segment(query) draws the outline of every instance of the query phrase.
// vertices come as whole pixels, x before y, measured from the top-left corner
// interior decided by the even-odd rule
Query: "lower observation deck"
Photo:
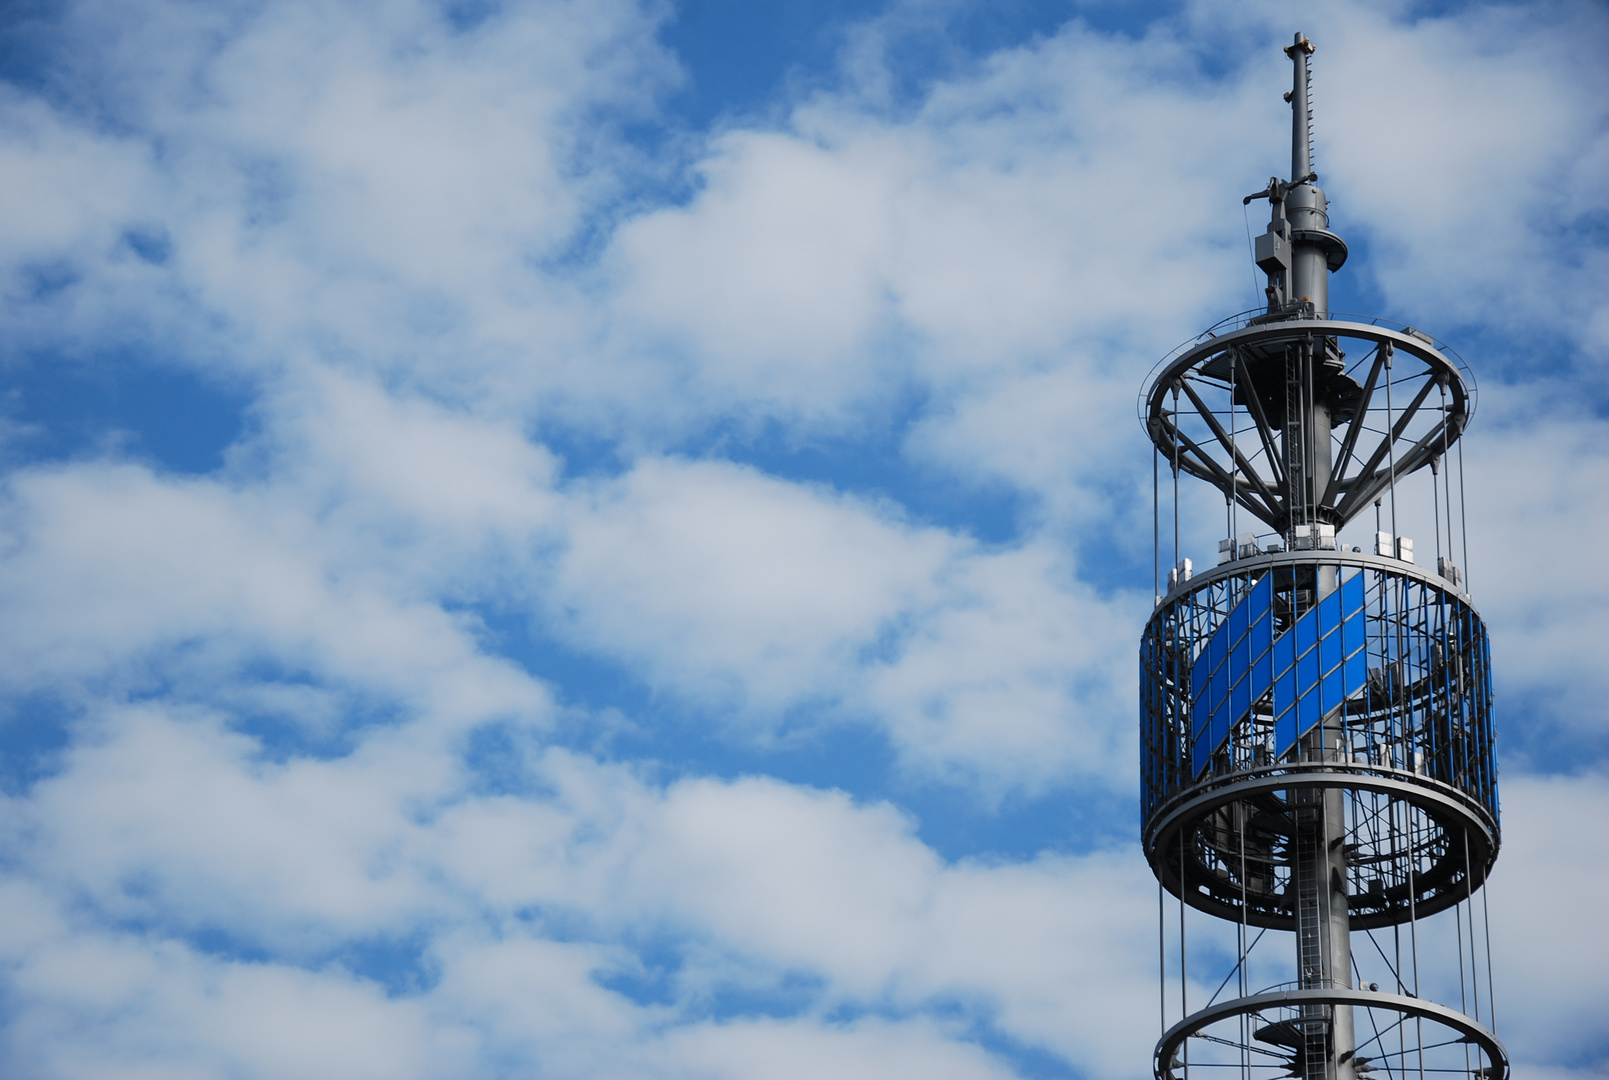
[[[1141,644],[1143,838],[1148,859],[1166,888],[1196,908],[1253,925],[1288,929],[1294,925],[1297,802],[1318,791],[1342,792],[1350,918],[1355,928],[1398,924],[1452,906],[1480,886],[1495,859],[1499,841],[1488,634],[1472,603],[1452,583],[1401,560],[1353,552],[1311,550],[1262,555],[1229,563],[1177,587],[1157,605]]]

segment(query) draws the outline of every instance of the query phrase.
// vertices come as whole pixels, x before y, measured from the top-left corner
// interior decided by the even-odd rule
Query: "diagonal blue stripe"
[[[1272,577],[1266,574],[1235,606],[1209,639],[1191,669],[1193,771],[1198,777],[1258,700],[1273,690],[1275,725],[1275,758],[1284,755],[1328,713],[1365,688],[1367,682],[1365,594],[1364,574],[1355,574],[1298,619],[1296,623],[1276,639],[1272,635]]]

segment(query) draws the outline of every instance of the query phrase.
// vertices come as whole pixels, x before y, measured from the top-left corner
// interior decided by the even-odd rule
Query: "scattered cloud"
[[[632,3],[145,3],[7,16],[0,97],[0,373],[12,381],[0,406],[0,852],[1,1063],[19,1076],[1146,1076],[1156,1007],[1154,882],[1131,837],[1135,757],[1134,646],[1150,604],[1147,451],[1131,402],[1156,357],[1256,296],[1234,203],[1283,162],[1286,8],[1202,1],[1144,18],[1088,4],[968,58],[934,42],[963,35],[969,5],[870,5],[832,17],[845,45],[834,66],[695,128],[674,113],[691,73],[663,39],[680,8]],[[1493,629],[1504,752],[1504,847],[1491,897],[1502,1031],[1531,1076],[1599,1075],[1602,946],[1579,899],[1601,892],[1602,863],[1558,826],[1603,814],[1603,587],[1558,545],[1604,532],[1604,177],[1603,11],[1591,4],[1456,7],[1428,16],[1395,4],[1351,3],[1316,13],[1320,169],[1353,252],[1348,289],[1452,337],[1487,384],[1467,447],[1471,583]],[[213,469],[136,456],[105,423],[62,452],[40,450],[39,430],[76,429],[68,378],[89,372],[125,398],[151,373],[243,388],[238,429]],[[1210,553],[1223,507],[1187,490],[1186,552]],[[869,760],[798,762],[847,731]],[[181,438],[202,419],[155,401],[153,419]],[[1020,832],[1008,852],[962,839],[982,824]]]

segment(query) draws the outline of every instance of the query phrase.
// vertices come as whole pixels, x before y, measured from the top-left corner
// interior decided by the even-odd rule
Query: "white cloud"
[[[1490,902],[1499,1030],[1520,1061],[1600,1069],[1606,1046],[1600,1019],[1609,1009],[1609,993],[1600,974],[1609,952],[1609,934],[1596,916],[1602,868],[1609,860],[1609,843],[1600,829],[1576,829],[1570,822],[1601,821],[1609,808],[1609,784],[1601,774],[1587,773],[1571,777],[1503,777],[1504,847],[1492,879]]]
[[[1103,800],[1133,783],[1133,650],[1150,583],[1098,588],[1090,548],[1144,546],[1144,449],[1128,404],[1151,360],[1250,291],[1233,204],[1283,146],[1278,53],[1206,78],[1198,29],[1243,50],[1289,20],[1284,7],[1201,4],[1131,40],[1076,24],[942,78],[907,108],[882,95],[869,31],[854,81],[675,153],[692,153],[702,186],[676,207],[649,190],[666,173],[614,134],[678,76],[654,35],[667,10],[624,3],[505,5],[465,30],[425,3],[194,8],[151,1],[133,18],[96,3],[67,12],[59,43],[77,95],[0,97],[4,321],[18,341],[91,358],[102,348],[160,345],[149,362],[252,372],[252,425],[215,476],[181,477],[99,453],[10,471],[0,505],[0,678],[21,716],[40,695],[65,702],[67,744],[6,795],[4,927],[9,1066],[60,1076],[758,1075],[1010,1075],[979,1032],[1061,1056],[1095,1076],[1143,1075],[1152,1036],[1152,882],[1134,851],[952,861],[921,841],[898,784],[941,780],[986,812],[1009,794]],[[1601,211],[1603,98],[1589,48],[1602,14],[1589,7],[1467,11],[1411,22],[1395,8],[1351,5],[1320,27],[1320,162],[1340,211],[1370,233],[1390,302],[1503,332],[1556,322],[1568,365],[1590,370],[1603,346],[1602,255],[1585,229]],[[1562,690],[1536,722],[1595,732],[1602,605],[1571,558],[1514,558],[1531,540],[1602,534],[1601,420],[1552,388],[1491,394],[1470,446],[1477,593],[1493,619],[1506,686]],[[562,649],[599,658],[734,740],[860,723],[886,737],[899,765],[883,802],[765,776],[656,783],[656,765],[556,750],[550,688],[489,646],[476,610],[523,615]],[[1601,875],[1545,823],[1598,817],[1601,783],[1504,777],[1510,823],[1497,906],[1527,913],[1499,943],[1505,997],[1536,1035],[1513,1039],[1540,1072],[1580,1066],[1597,1000],[1591,949],[1561,934]],[[1025,505],[1016,535],[991,547],[970,510],[930,523],[859,477],[808,485],[719,457],[768,423],[790,447],[898,416],[905,462],[940,485],[1001,484]],[[386,990],[362,972],[362,948],[395,948],[403,975]],[[574,728],[613,725],[558,675]],[[489,730],[509,740],[495,776],[470,751]],[[687,437],[734,432],[700,459]]]
[[[643,460],[629,475],[586,492],[573,515],[554,600],[582,640],[601,650],[628,657],[656,685],[685,690],[719,705],[728,692],[763,712],[816,696],[831,701],[871,647],[939,592],[935,576],[967,545],[938,531],[905,527],[890,509],[772,479],[752,470],[723,464]]]

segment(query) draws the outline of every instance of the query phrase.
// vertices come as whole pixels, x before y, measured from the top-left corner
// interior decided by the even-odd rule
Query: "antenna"
[[[1264,529],[1220,540],[1216,567],[1198,574],[1181,554],[1140,641],[1142,844],[1155,875],[1179,907],[1171,976],[1166,912],[1159,910],[1163,972],[1161,1032],[1152,1063],[1157,1080],[1187,1080],[1193,1064],[1206,1076],[1233,1069],[1246,1080],[1355,1080],[1373,1074],[1507,1080],[1510,1059],[1494,1031],[1489,939],[1477,936],[1474,903],[1498,855],[1499,827],[1488,636],[1458,566],[1453,564],[1450,445],[1462,435],[1474,407],[1474,379],[1455,353],[1418,329],[1329,312],[1328,281],[1346,260],[1346,244],[1329,229],[1326,198],[1312,169],[1311,42],[1298,32],[1292,45],[1292,174],[1244,200],[1268,199],[1271,219],[1253,249],[1267,280],[1268,307],[1225,319],[1158,365],[1141,400],[1141,419],[1173,478],[1171,529],[1178,538],[1181,476],[1203,479]],[[1447,498],[1448,545],[1433,571],[1415,564],[1412,539],[1381,531],[1380,504],[1389,499],[1394,531],[1397,499],[1422,498],[1433,515]],[[1232,923],[1237,944],[1232,966],[1221,959],[1222,930],[1196,936],[1211,944],[1187,951],[1188,913]],[[1252,972],[1269,970],[1281,938],[1295,978],[1259,989]],[[1372,504],[1376,511],[1366,550],[1343,534]],[[1456,969],[1460,981],[1456,1002],[1431,1000]],[[1456,942],[1457,957],[1432,980],[1428,966]],[[1217,994],[1191,1009],[1191,987],[1217,983]],[[1157,488],[1153,534],[1161,543],[1164,497]],[[1421,943],[1420,928],[1443,923]]]
[[[1284,50],[1293,61],[1293,89],[1286,99],[1292,104],[1293,120],[1291,177],[1293,184],[1312,173],[1312,114],[1309,103],[1311,75],[1308,59],[1317,49],[1302,33],[1296,33],[1293,45]]]

